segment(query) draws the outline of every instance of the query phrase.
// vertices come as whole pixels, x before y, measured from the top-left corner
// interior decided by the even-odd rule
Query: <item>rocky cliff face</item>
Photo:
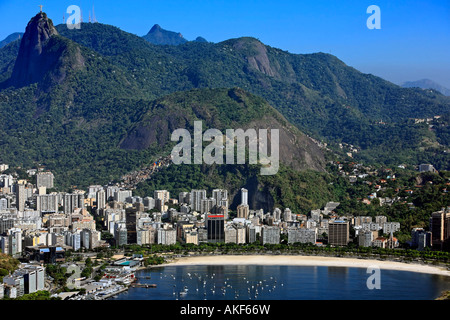
[[[78,45],[67,39],[60,36],[57,31],[52,22],[45,13],[41,12],[31,19],[27,26],[25,34],[23,35],[18,54],[11,77],[8,84],[15,87],[23,87],[33,83],[40,82],[45,79],[45,88],[53,84],[61,84],[66,78],[69,70],[77,70],[84,66],[85,60]]]
[[[13,71],[10,82],[13,86],[18,87],[25,86],[32,83],[38,82],[46,73],[52,63],[43,53],[48,39],[52,36],[58,34],[52,22],[45,13],[41,12],[31,19],[26,28],[26,32],[23,36],[20,47],[19,52]]]

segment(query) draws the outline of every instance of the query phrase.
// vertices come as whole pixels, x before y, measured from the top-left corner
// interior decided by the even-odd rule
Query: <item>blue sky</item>
[[[68,5],[78,5],[82,9],[85,22],[89,13],[94,5],[96,17],[99,22],[116,26],[125,31],[139,35],[145,35],[155,23],[165,29],[182,33],[186,39],[193,40],[199,35],[210,41],[217,42],[243,36],[251,36],[259,39],[265,44],[294,53],[326,52],[335,55],[349,65],[363,72],[380,76],[395,83],[428,78],[450,88],[450,0],[437,0],[425,1],[403,0],[382,1],[378,0],[318,0],[310,1],[288,0],[271,1],[263,0],[212,0],[208,1],[172,0],[159,1],[146,0],[115,1],[97,0],[21,0],[0,0],[0,10],[3,16],[0,40],[13,32],[24,31],[29,19],[39,11],[39,4],[44,5],[44,10],[55,24],[61,24]],[[381,29],[369,30],[365,24],[370,15],[365,10],[371,5],[377,5],[381,10]]]

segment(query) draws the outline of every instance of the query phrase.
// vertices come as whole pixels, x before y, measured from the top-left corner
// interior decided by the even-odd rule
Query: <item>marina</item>
[[[140,279],[140,286],[130,286],[127,292],[116,295],[110,299],[125,300],[246,300],[250,301],[259,300],[338,300],[342,299],[375,300],[393,299],[398,300],[431,300],[436,298],[445,290],[450,289],[450,278],[441,275],[417,273],[405,271],[387,270],[382,271],[381,290],[370,290],[366,284],[368,276],[365,269],[359,268],[333,267],[257,266],[253,265],[241,266],[229,266],[175,266],[157,267],[136,272],[136,277]],[[155,284],[154,290],[146,289],[145,284]],[[151,274],[151,282],[142,278]]]

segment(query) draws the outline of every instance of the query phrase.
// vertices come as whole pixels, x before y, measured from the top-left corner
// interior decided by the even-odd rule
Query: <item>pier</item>
[[[155,288],[158,286],[155,284],[145,284],[137,283],[133,283],[129,286],[133,287],[144,288]]]

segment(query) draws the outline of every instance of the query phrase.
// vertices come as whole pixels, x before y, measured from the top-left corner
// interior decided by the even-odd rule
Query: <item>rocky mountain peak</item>
[[[59,35],[53,24],[52,20],[48,18],[44,12],[40,12],[31,19],[22,38],[19,51],[11,78],[11,84],[16,87],[30,84],[39,81],[42,77],[47,65],[43,63],[43,50],[48,39],[54,35]]]

